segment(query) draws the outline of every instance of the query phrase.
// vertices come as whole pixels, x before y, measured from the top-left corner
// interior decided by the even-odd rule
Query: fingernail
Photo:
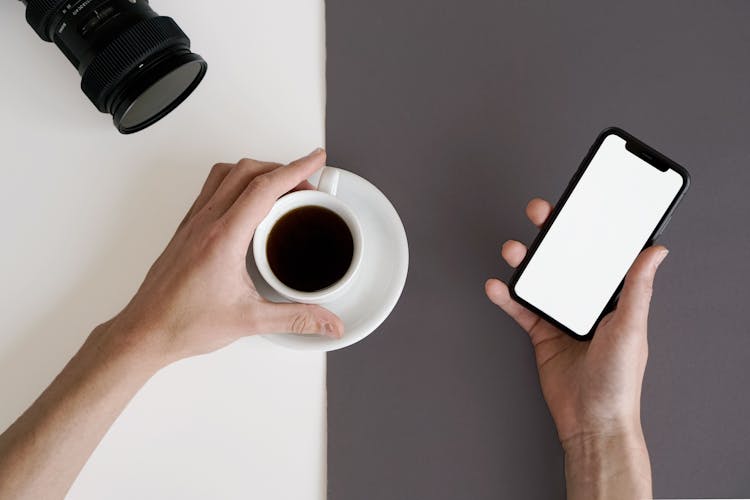
[[[656,262],[656,267],[658,268],[663,261],[667,256],[669,254],[669,250],[668,249],[664,249],[660,254],[657,261]]]
[[[314,156],[324,151],[323,148],[319,147],[315,149],[307,156]]]

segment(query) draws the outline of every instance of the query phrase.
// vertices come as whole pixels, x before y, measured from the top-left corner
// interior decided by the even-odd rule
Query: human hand
[[[98,326],[63,370],[29,409],[0,436],[0,498],[62,498],[99,442],[130,400],[154,373],[164,366],[181,358],[214,351],[244,336],[262,333],[288,332],[339,337],[343,334],[343,323],[332,313],[318,306],[297,304],[272,304],[259,295],[246,271],[246,255],[255,229],[279,197],[291,190],[313,188],[305,179],[324,165],[326,156],[322,149],[285,166],[245,159],[234,165],[218,164],[213,167],[198,197],[165,250],[150,269],[143,283],[129,304],[114,318]]]
[[[245,159],[236,164],[218,164],[213,167],[199,195],[165,250],[152,266],[139,290],[125,309],[106,325],[105,331],[119,337],[126,336],[125,345],[148,345],[148,351],[158,356],[161,363],[166,364],[185,357],[211,352],[225,346],[242,337],[262,333],[321,334],[338,338],[343,334],[343,324],[337,316],[322,307],[314,305],[271,303],[260,296],[246,270],[246,254],[255,229],[279,197],[292,190],[312,188],[305,179],[325,165],[326,153],[320,149],[285,166],[278,164]]]
[[[627,275],[616,309],[601,320],[591,341],[583,342],[573,339],[512,299],[506,284],[496,279],[488,280],[485,287],[488,298],[516,321],[529,335],[534,348],[542,391],[557,428],[559,438],[567,454],[578,454],[584,448],[613,446],[646,449],[640,421],[640,402],[642,382],[648,354],[647,335],[647,322],[654,275],[658,266],[667,254],[666,247],[656,246],[644,250],[635,261]],[[528,205],[526,211],[528,217],[536,226],[541,226],[551,213],[552,207],[546,200],[534,199]],[[502,246],[502,257],[510,266],[517,267],[525,257],[527,249],[521,242],[510,240]],[[645,469],[649,469],[647,452],[645,458]]]

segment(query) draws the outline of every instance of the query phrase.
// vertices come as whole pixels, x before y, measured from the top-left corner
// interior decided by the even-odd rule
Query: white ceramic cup
[[[336,196],[340,174],[339,170],[332,167],[323,167],[317,189],[297,191],[284,196],[277,201],[263,221],[256,228],[253,240],[253,254],[256,265],[262,277],[279,294],[294,302],[316,304],[331,302],[344,293],[353,280],[362,262],[364,240],[360,223],[351,209]],[[313,292],[304,292],[288,287],[275,276],[269,264],[267,256],[267,241],[270,233],[278,220],[291,211],[304,206],[315,206],[325,208],[335,212],[347,225],[353,238],[353,255],[349,269],[339,281],[321,290]]]

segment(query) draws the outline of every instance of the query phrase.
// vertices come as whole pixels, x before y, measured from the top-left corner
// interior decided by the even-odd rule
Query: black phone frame
[[[609,127],[601,132],[586,155],[537,236],[529,248],[525,257],[513,274],[508,284],[510,295],[514,300],[575,339],[581,341],[586,341],[591,339],[603,317],[615,309],[625,279],[625,275],[589,332],[584,335],[579,335],[538,308],[518,296],[515,291],[515,287],[526,267],[572,193],[605,139],[611,135],[616,135],[626,141],[626,149],[651,165],[661,171],[674,170],[681,176],[683,183],[680,189],[665,212],[641,251],[653,245],[656,239],[663,231],[669,222],[675,209],[686,193],[691,183],[690,176],[687,170],[683,167],[630,134],[617,127]]]

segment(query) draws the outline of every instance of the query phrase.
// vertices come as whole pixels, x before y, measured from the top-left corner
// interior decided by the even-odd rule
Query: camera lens
[[[77,69],[82,78],[81,89],[100,111],[111,114],[119,131],[126,134],[144,129],[165,116],[187,98],[198,85],[206,73],[207,64],[201,57],[190,50],[190,40],[172,18],[159,15],[151,9],[147,0],[22,0],[26,7],[26,19],[43,40],[55,43]]]

